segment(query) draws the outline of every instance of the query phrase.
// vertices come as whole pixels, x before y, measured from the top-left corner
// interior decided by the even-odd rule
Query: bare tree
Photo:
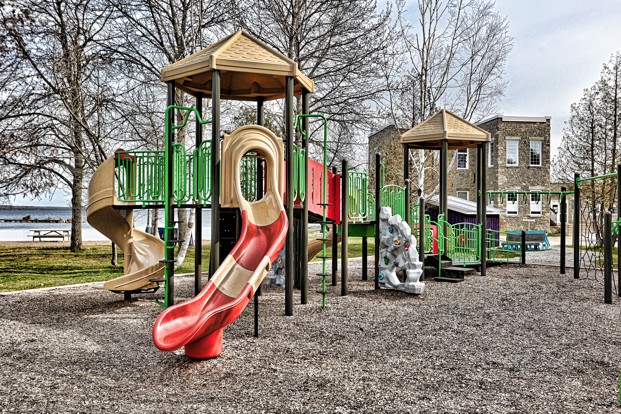
[[[470,121],[476,121],[491,113],[504,92],[505,84],[503,80],[505,63],[512,46],[512,40],[508,33],[508,19],[494,11],[494,2],[486,0],[418,0],[416,11],[407,11],[405,1],[399,0],[397,4],[397,18],[401,35],[399,45],[395,46],[404,56],[397,70],[393,67],[385,70],[385,77],[391,89],[388,99],[389,116],[395,121],[395,125],[416,125],[434,113],[441,106]],[[412,154],[419,186],[423,188],[426,169],[432,168],[428,159],[429,153],[422,150]],[[411,23],[410,15],[418,16],[418,21]]]
[[[381,55],[391,42],[390,7],[380,10],[375,0],[292,0],[260,0],[256,1],[239,2],[244,12],[239,14],[239,23],[257,37],[297,62],[302,72],[315,81],[316,89],[310,104],[311,112],[324,114],[330,119],[329,163],[351,156],[360,146],[362,133],[377,121],[377,112],[374,104],[386,90],[381,71]],[[323,134],[313,132],[312,139],[315,157],[319,156],[323,146]],[[297,111],[301,113],[301,101],[298,101]]]
[[[161,69],[197,51],[215,41],[219,33],[228,26],[233,8],[230,2],[219,0],[173,0],[165,2],[152,0],[107,0],[108,5],[114,12],[113,23],[116,35],[114,42],[106,42],[106,46],[114,55],[118,64],[123,70],[138,93],[125,103],[132,114],[133,124],[150,146],[163,144],[163,140],[155,138],[163,135],[164,128],[163,121],[164,117],[165,93],[159,78]],[[194,225],[194,210],[177,209],[179,225],[179,238],[183,240],[178,249],[176,267],[182,266],[189,244],[191,230]],[[145,112],[141,96],[147,96],[152,98],[158,94],[153,91],[159,91],[160,112],[152,110],[158,105],[152,100],[150,110]],[[175,104],[192,106],[194,105],[183,92],[178,90],[175,99]],[[179,130],[176,142],[184,144],[187,130]],[[184,114],[177,110],[175,123],[181,124]],[[129,26],[133,30],[126,30]]]
[[[11,70],[3,71],[0,77],[3,88],[0,127],[2,131],[0,142],[3,151],[0,155],[0,187],[4,194],[22,194],[37,197],[60,186],[71,190],[72,225],[71,250],[82,249],[82,215],[84,180],[87,173],[105,159],[105,140],[114,133],[114,126],[106,121],[113,108],[116,94],[107,56],[98,45],[111,13],[98,0],[56,0],[47,4],[32,0],[16,0],[8,3],[1,9],[3,45]]]
[[[570,116],[563,129],[563,137],[559,151],[552,164],[553,173],[558,180],[572,181],[576,172],[583,177],[591,177],[616,171],[616,166],[621,160],[619,145],[621,109],[621,53],[618,52],[612,55],[608,63],[604,64],[600,79],[591,87],[584,90],[581,100],[571,105]],[[612,210],[616,202],[616,181],[606,179],[587,182],[582,191],[584,205],[591,206],[595,218],[593,231],[600,246],[603,241],[603,212]]]

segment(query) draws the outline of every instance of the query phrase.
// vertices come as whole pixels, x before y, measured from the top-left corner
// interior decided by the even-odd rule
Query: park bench
[[[32,229],[27,237],[32,237],[32,241],[36,241],[38,238],[38,241],[49,240],[68,241],[71,234],[71,230],[67,229]]]

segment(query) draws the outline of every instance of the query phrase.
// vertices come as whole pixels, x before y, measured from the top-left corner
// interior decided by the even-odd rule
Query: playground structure
[[[164,311],[157,321],[152,336],[159,349],[170,351],[185,345],[188,357],[209,358],[221,354],[223,328],[234,321],[255,296],[266,273],[284,245],[285,277],[285,315],[293,315],[293,289],[298,286],[302,305],[308,302],[308,255],[318,254],[322,261],[322,309],[326,307],[327,260],[332,258],[332,285],[336,285],[338,243],[331,243],[337,234],[341,241],[341,295],[347,295],[347,245],[349,235],[363,237],[363,277],[366,281],[367,237],[375,237],[375,284],[421,294],[419,262],[436,267],[438,281],[459,282],[475,267],[485,276],[487,261],[497,260],[502,250],[499,235],[486,228],[486,193],[485,173],[488,133],[442,109],[403,135],[405,186],[383,183],[380,154],[376,155],[375,196],[368,190],[369,176],[349,169],[343,160],[341,174],[327,171],[326,146],[328,135],[327,118],[309,112],[309,96],[315,86],[292,61],[241,30],[207,48],[162,70],[162,80],[168,84],[168,104],[165,114],[165,150],[118,151],[98,168],[89,187],[88,222],[122,247],[125,254],[125,276],[103,284],[101,288],[126,294],[164,289]],[[448,223],[447,216],[448,149],[477,148],[477,223]],[[181,241],[175,237],[175,211],[181,208],[194,208],[196,225],[195,298],[174,307],[174,250]],[[381,207],[389,207],[418,233],[418,259],[411,248],[406,260],[391,260],[395,267],[406,265],[407,281],[402,285],[394,278],[379,278],[383,271],[392,276],[395,268],[380,270]],[[438,218],[433,222],[426,214],[422,196],[417,205],[410,206],[409,169],[409,150],[422,148],[440,150],[440,189]],[[243,127],[226,136],[221,151],[220,98],[257,101],[257,125]],[[133,228],[133,208],[165,208],[164,241]],[[259,125],[263,124],[263,102],[285,97],[285,144]],[[212,208],[210,278],[204,288],[202,281],[202,208]],[[314,119],[323,123],[323,162],[308,160],[309,122]],[[190,115],[195,118],[196,141],[192,150],[175,141],[176,132],[188,126]],[[177,87],[196,98],[195,108],[175,105]],[[321,237],[308,247],[309,216],[321,224]],[[202,101],[211,97],[212,120],[203,119]],[[301,96],[302,113],[294,117],[294,96]],[[204,126],[211,125],[211,139],[203,140]],[[301,146],[293,143],[297,131]],[[328,225],[334,225],[329,236]]]

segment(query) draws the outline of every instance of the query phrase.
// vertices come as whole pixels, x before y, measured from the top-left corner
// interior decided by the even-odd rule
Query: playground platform
[[[319,277],[311,278],[309,305],[296,305],[293,317],[283,317],[283,289],[266,285],[260,300],[260,338],[253,338],[253,315],[251,306],[227,329],[222,357],[200,362],[190,360],[180,353],[162,353],[153,346],[150,333],[154,320],[161,310],[150,295],[138,295],[136,301],[124,302],[120,296],[83,286],[0,295],[0,350],[0,406],[6,412],[107,412],[130,413],[161,412],[202,412],[221,413],[244,412],[470,412],[493,413],[518,412],[618,412],[618,362],[621,358],[621,349],[615,328],[621,320],[618,298],[613,306],[603,304],[601,284],[594,280],[576,280],[549,267],[512,265],[489,268],[486,277],[470,276],[458,285],[429,282],[424,296],[414,297],[395,291],[374,291],[372,280],[360,282],[360,259],[350,261],[350,296],[338,297],[340,287],[330,287],[327,311],[320,311]],[[192,296],[192,277],[178,277],[177,291],[180,299]]]

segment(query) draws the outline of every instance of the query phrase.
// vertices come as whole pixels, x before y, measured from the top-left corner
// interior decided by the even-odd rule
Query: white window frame
[[[519,139],[509,139],[509,137],[506,141],[506,166],[511,167],[515,167],[519,166],[519,152],[520,154],[519,145],[520,144]],[[516,157],[515,164],[509,163],[509,146],[510,142],[511,144],[515,143],[516,147],[517,156]]]
[[[519,194],[514,194],[512,195],[509,191],[508,193],[507,191],[505,203],[506,201],[506,215],[509,216],[518,216],[519,214]],[[515,196],[515,202],[509,199],[513,197],[511,196]]]
[[[543,149],[542,140],[532,139],[530,140],[529,149],[529,165],[532,166],[536,166],[538,167],[543,165]],[[533,164],[532,161],[533,143],[538,143],[539,159],[539,164]]]
[[[530,215],[532,217],[541,217],[543,213],[543,198],[540,192],[542,190],[531,190],[531,194],[529,195]],[[538,201],[532,199],[537,196],[538,197]]]
[[[456,191],[457,197],[468,201],[469,199],[469,191],[464,191],[458,190],[460,191]],[[465,199],[464,197],[460,197],[460,193],[465,194]]]
[[[488,167],[493,167],[494,165],[493,157],[494,155],[494,141],[490,141],[488,144]]]
[[[457,169],[460,170],[468,170],[469,168],[469,152],[467,148],[465,149],[458,149],[457,152]],[[460,155],[464,155],[465,153],[465,167],[460,167],[459,164]]]

